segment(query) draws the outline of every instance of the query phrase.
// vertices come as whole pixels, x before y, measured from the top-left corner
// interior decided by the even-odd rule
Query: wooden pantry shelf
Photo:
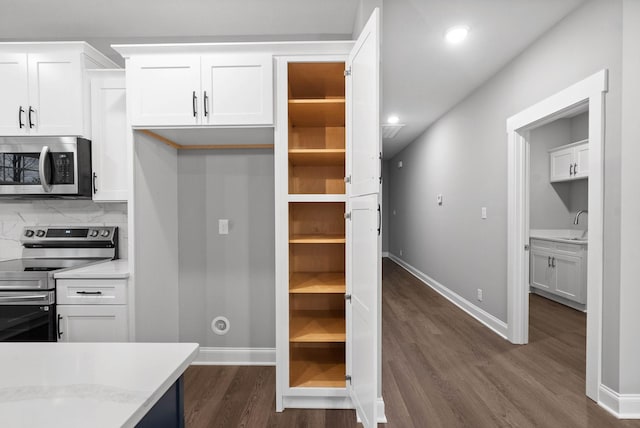
[[[294,165],[344,165],[345,161],[345,149],[289,149],[289,161]]]
[[[292,311],[290,322],[290,342],[295,343],[305,342],[306,343],[314,343],[345,342],[346,336],[345,316],[344,311],[317,311]]]
[[[345,235],[331,235],[315,234],[313,235],[292,235],[289,240],[289,243],[294,244],[341,244],[346,242]]]
[[[346,387],[345,376],[346,372],[344,344],[330,344],[326,347],[319,347],[315,344],[292,344],[290,352],[290,387],[309,387],[342,388]]]
[[[291,274],[289,282],[289,290],[290,294],[344,294],[346,290],[345,272],[313,273],[296,272]]]
[[[321,126],[328,127],[340,127],[345,126],[345,98],[332,98],[330,99],[290,99],[288,103],[289,111],[289,116],[293,127],[317,127]]]

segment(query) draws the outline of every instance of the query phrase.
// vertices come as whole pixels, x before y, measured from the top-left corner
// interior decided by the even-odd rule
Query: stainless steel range
[[[55,306],[55,285],[54,274],[60,271],[118,258],[118,227],[62,227],[58,226],[42,227],[24,227],[21,242],[23,247],[22,258],[0,262],[0,341],[57,341],[57,322]]]

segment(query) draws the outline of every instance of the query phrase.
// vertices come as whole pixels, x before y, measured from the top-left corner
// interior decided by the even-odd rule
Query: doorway
[[[530,147],[531,131],[562,118],[572,117],[581,112],[589,110],[588,129],[588,159],[585,163],[588,169],[588,213],[587,224],[589,244],[587,256],[587,284],[586,299],[588,303],[586,343],[586,395],[597,402],[601,375],[602,282],[603,276],[603,153],[604,131],[604,95],[607,90],[608,71],[603,70],[518,113],[507,120],[508,144],[508,340],[516,344],[528,344],[529,321],[530,237],[530,172],[529,162],[531,155]]]

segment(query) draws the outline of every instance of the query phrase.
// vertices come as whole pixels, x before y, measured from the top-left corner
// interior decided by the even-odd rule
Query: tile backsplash
[[[90,201],[74,200],[47,200],[45,201],[0,201],[0,260],[12,259],[20,257],[22,249],[19,239],[24,226],[43,225],[49,226],[64,225],[111,226],[117,226],[119,230],[119,258],[127,259],[128,232],[127,223],[127,203],[111,203],[101,204]]]

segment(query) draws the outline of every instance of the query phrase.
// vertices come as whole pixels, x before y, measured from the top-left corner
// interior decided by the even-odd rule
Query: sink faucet
[[[579,211],[578,211],[575,217],[574,221],[574,225],[578,225],[579,223],[579,218],[582,213],[588,213],[588,210],[581,210]]]

